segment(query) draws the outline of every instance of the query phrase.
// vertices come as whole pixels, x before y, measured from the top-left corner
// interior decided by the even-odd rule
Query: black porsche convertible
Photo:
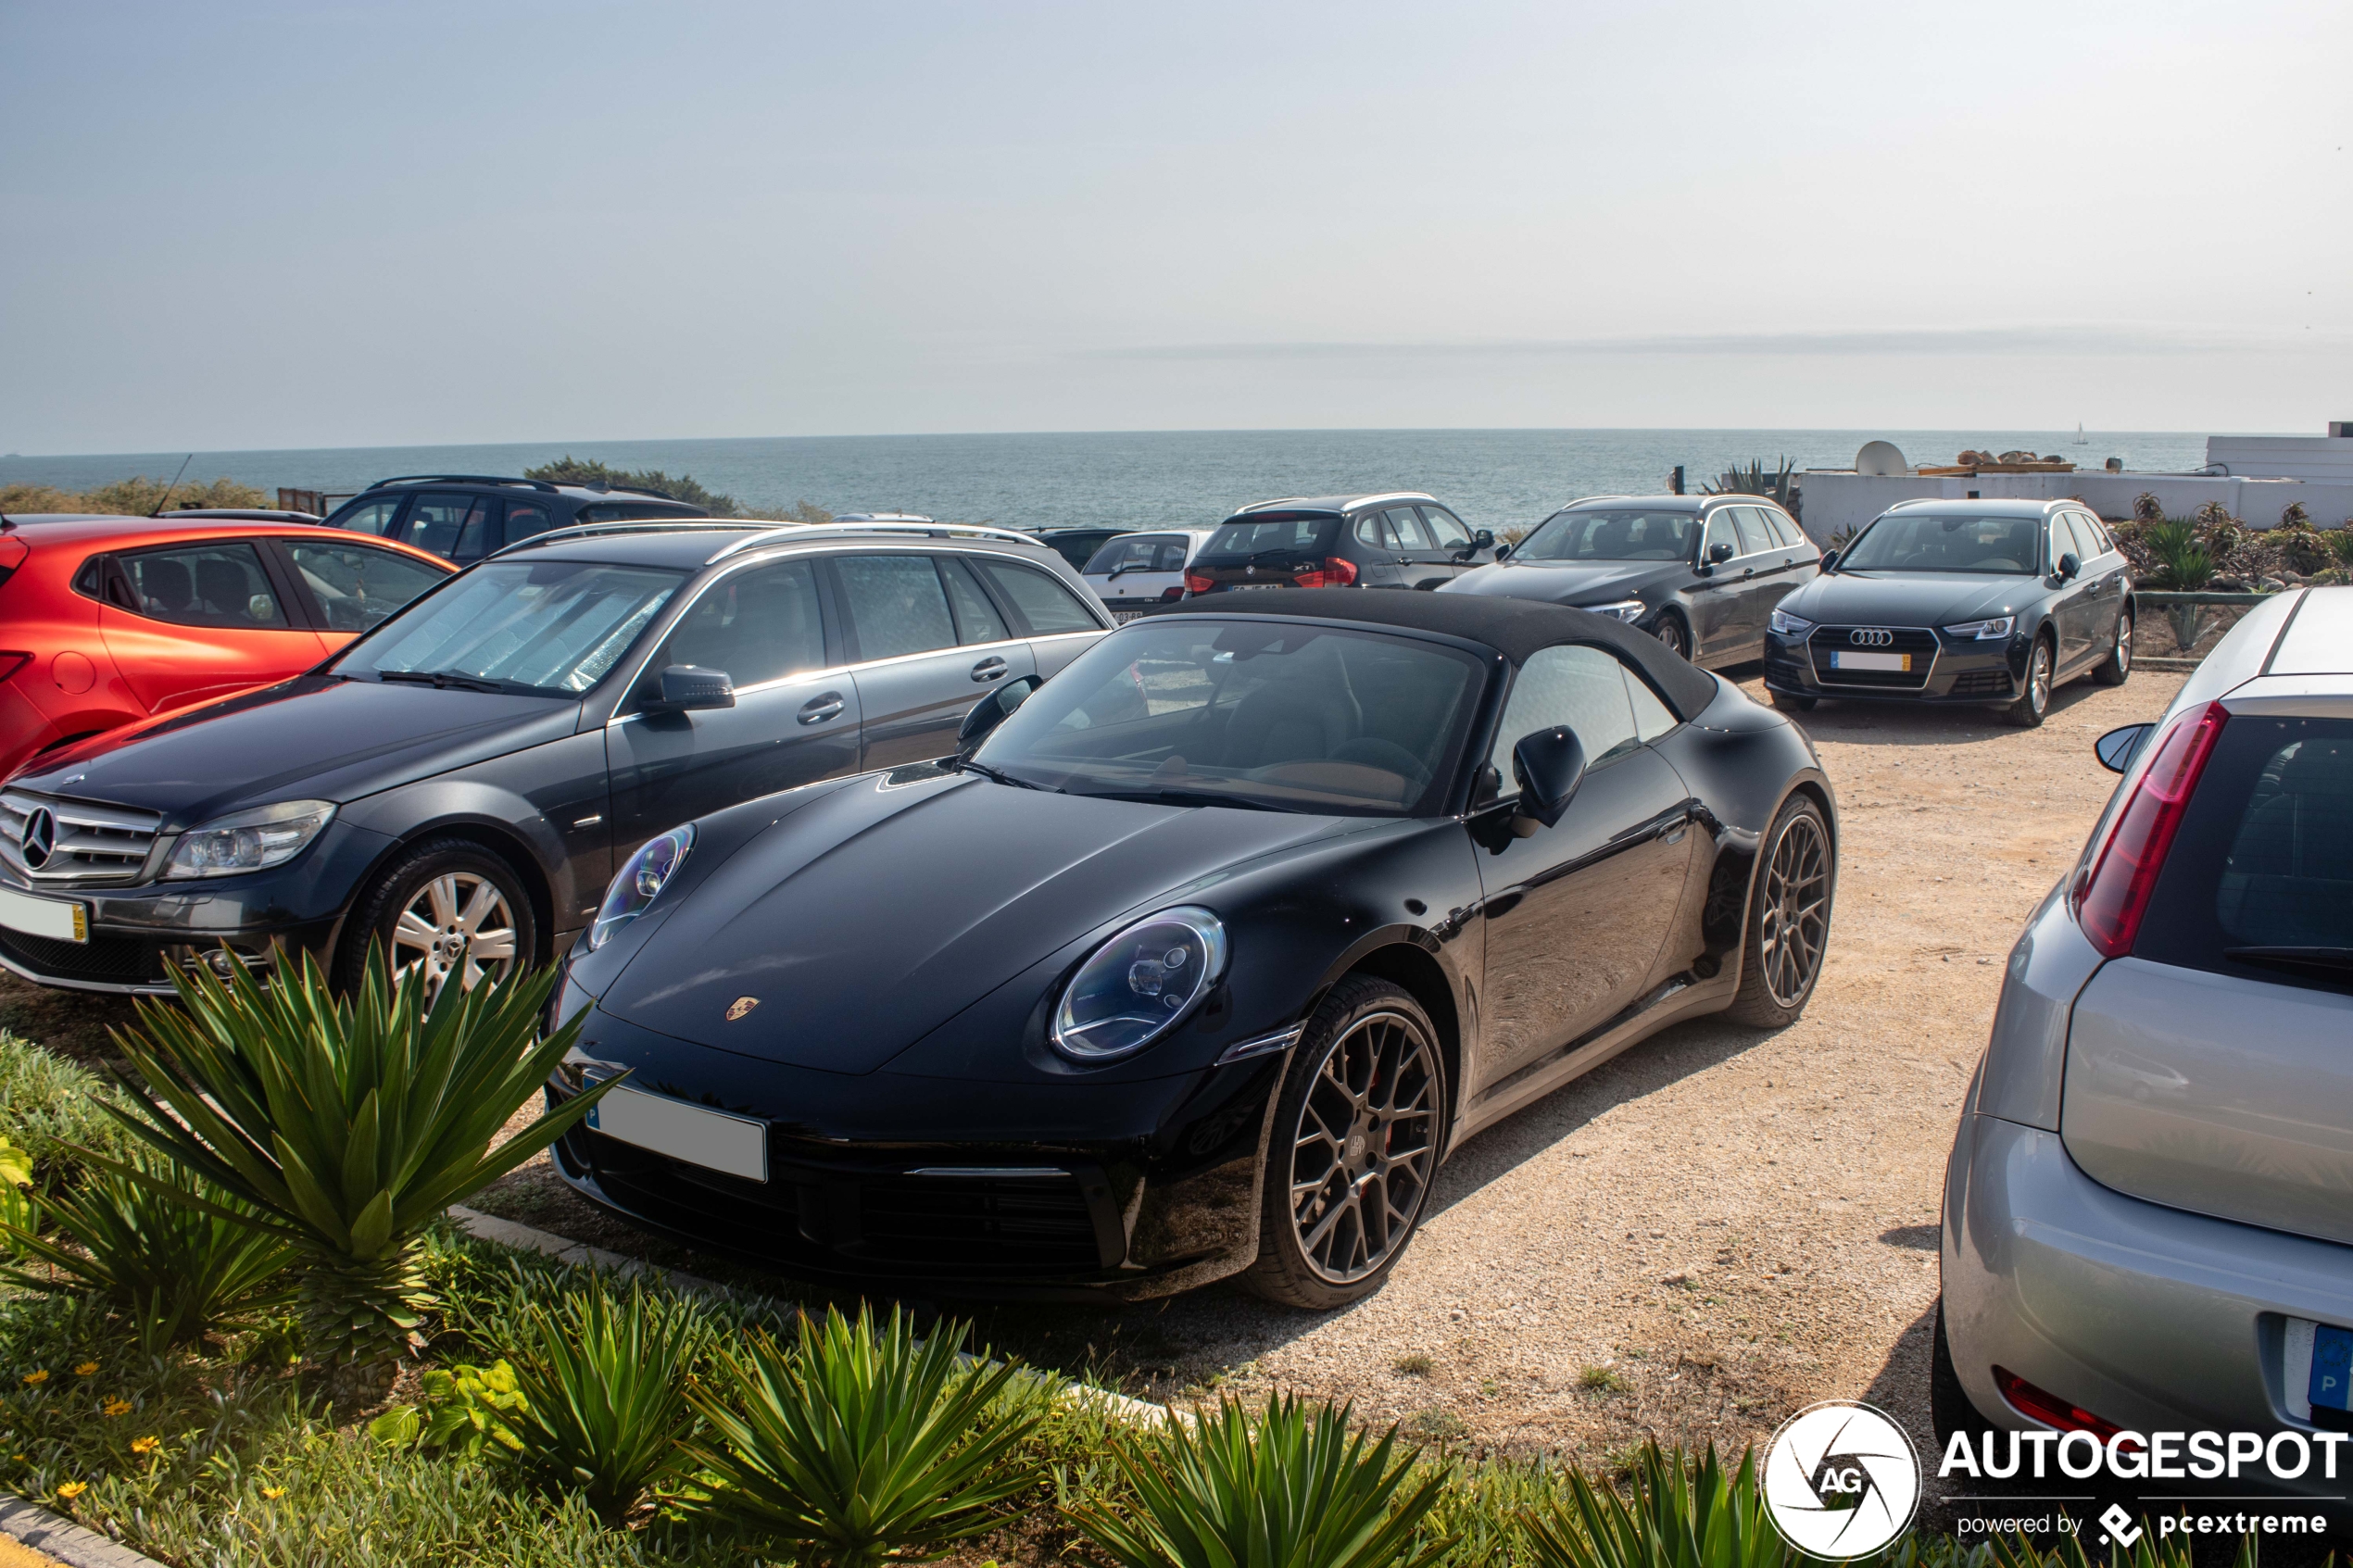
[[[1466,1137],[1678,1020],[1713,1011],[1768,1028],[1796,1018],[1821,971],[1836,874],[1834,798],[1806,738],[1785,720],[1617,621],[1521,600],[1323,589],[1148,614],[1099,642],[1045,685],[1000,688],[975,708],[954,758],[793,789],[707,816],[648,842],[625,864],[569,960],[556,1009],[585,1022],[549,1098],[628,1073],[555,1153],[563,1178],[636,1224],[804,1273],[973,1293],[1157,1295],[1233,1274],[1277,1301],[1327,1308],[1375,1289],[1409,1243],[1439,1165]]]

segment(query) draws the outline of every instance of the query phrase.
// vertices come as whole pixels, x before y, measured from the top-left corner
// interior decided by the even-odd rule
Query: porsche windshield
[[[1099,642],[1026,702],[986,740],[974,759],[1007,782],[1062,791],[1178,805],[1214,805],[1346,815],[1421,816],[1440,811],[1482,687],[1482,665],[1467,653],[1410,638],[1344,631],[1300,621],[1210,621],[1187,618],[1139,623]]]
[[[1873,523],[1838,560],[1839,571],[1939,572],[2033,575],[2039,567],[2043,521],[2038,516],[1959,516],[1919,513],[1886,515]]]
[[[1625,560],[1681,561],[1692,558],[1692,543],[1701,520],[1692,512],[1611,511],[1567,511],[1554,515],[1512,552],[1516,560]]]
[[[585,692],[609,671],[676,590],[685,573],[664,569],[567,561],[483,563],[387,621],[333,665],[333,673],[351,677],[562,696]]]

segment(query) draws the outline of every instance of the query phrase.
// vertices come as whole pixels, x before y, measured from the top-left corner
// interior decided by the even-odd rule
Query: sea
[[[413,474],[511,474],[566,455],[629,470],[683,474],[749,506],[775,508],[803,500],[832,512],[901,510],[953,521],[1032,528],[1070,525],[1140,528],[1212,525],[1240,505],[1271,498],[1410,489],[1435,494],[1476,528],[1532,524],[1570,499],[1600,494],[1659,494],[1678,466],[1695,493],[1733,464],[1790,462],[1798,468],[1849,468],[1865,441],[1892,439],[1914,465],[1952,461],[1963,448],[2053,454],[2096,470],[2111,457],[2133,471],[2185,471],[2205,461],[2203,433],[2101,433],[1986,431],[1501,429],[995,433],[659,440],[573,440],[489,445],[0,457],[0,485],[24,482],[80,491],[135,475],[168,481],[185,460],[192,483],[226,476],[272,492],[282,486],[348,495],[383,477]]]

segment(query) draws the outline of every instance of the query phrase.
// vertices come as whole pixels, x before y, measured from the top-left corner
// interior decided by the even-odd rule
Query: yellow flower
[[[262,1489],[262,1496],[266,1499],[274,1500],[283,1497],[285,1492],[285,1488],[282,1486],[267,1486]]]
[[[57,1495],[62,1499],[69,1501],[77,1498],[87,1489],[86,1484],[79,1481],[73,1481],[62,1484],[57,1489]]]
[[[100,1363],[95,1361],[88,1361],[75,1366],[73,1370],[76,1375],[85,1377],[93,1374],[100,1370]]]
[[[159,1438],[153,1436],[143,1436],[133,1440],[131,1446],[133,1454],[144,1455],[151,1453],[159,1447]]]
[[[131,1411],[133,1407],[131,1401],[119,1396],[107,1398],[101,1406],[102,1414],[108,1417],[118,1417]]]
[[[22,1382],[26,1386],[37,1386],[46,1382],[51,1374],[45,1370],[38,1370],[23,1375]]]

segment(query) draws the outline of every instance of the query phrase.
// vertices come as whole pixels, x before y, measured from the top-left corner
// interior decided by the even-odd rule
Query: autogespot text
[[[2315,1471],[2322,1479],[2337,1479],[2341,1449],[2353,1434],[2285,1430],[2266,1436],[2255,1432],[2120,1432],[2104,1440],[2086,1431],[1985,1431],[1974,1445],[1969,1433],[1955,1433],[1938,1466],[1940,1479],[1962,1475],[1977,1479],[2046,1478],[2055,1473],[2080,1481],[2102,1474],[2120,1479],[2239,1479],[2255,1465],[2274,1481],[2295,1481]]]

